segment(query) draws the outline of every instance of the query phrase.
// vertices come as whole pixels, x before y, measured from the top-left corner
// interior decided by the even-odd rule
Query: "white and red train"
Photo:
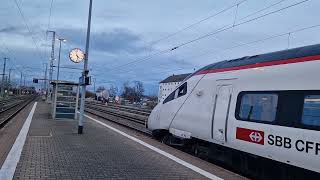
[[[208,147],[209,157],[228,166],[254,177],[265,178],[272,174],[285,179],[318,178],[320,171],[320,44],[298,48],[219,62],[207,66],[197,71],[185,79],[183,83],[164,100],[155,107],[148,120],[148,128],[152,130],[154,135],[159,138],[169,138],[182,139],[185,144],[192,144],[192,148],[203,146]]]

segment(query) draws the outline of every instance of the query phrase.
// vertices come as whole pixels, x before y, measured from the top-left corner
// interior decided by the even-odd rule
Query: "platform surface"
[[[84,134],[80,135],[77,134],[77,121],[73,120],[55,120],[49,119],[50,106],[43,102],[38,102],[22,152],[21,156],[15,171],[13,179],[113,179],[208,179],[208,178],[193,170],[135,141],[90,119],[86,118],[84,126]],[[241,177],[232,173],[224,175],[229,172],[219,169],[224,179],[244,179]],[[146,137],[140,137],[137,133],[137,138],[147,143],[155,141]],[[179,151],[169,150],[179,154]],[[198,168],[199,162],[195,162]]]

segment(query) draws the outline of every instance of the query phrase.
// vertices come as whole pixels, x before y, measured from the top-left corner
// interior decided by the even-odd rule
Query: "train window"
[[[172,101],[175,97],[175,91],[171,93],[163,102],[163,104],[168,103],[166,102]]]
[[[278,95],[274,93],[243,93],[240,97],[240,107],[237,113],[236,113],[237,118],[241,120],[252,121],[268,122],[272,122],[276,119],[276,115],[278,102]]]
[[[180,97],[186,94],[187,92],[187,83],[184,83],[183,85],[178,88],[178,96],[176,97]]]
[[[184,83],[184,84],[179,87],[179,88],[174,91],[164,100],[163,104],[164,104],[176,98],[178,98],[186,94],[187,92],[187,83]]]
[[[307,95],[306,97],[305,95],[304,102],[303,111],[301,120],[302,124],[306,125],[315,126],[320,126],[320,95]]]

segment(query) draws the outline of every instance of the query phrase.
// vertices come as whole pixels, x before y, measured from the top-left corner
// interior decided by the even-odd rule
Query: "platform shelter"
[[[76,119],[77,117],[77,113],[79,98],[79,84],[74,82],[66,81],[53,81],[50,83],[53,87],[53,92],[52,97],[53,101],[52,106],[52,110],[51,114],[53,119]]]

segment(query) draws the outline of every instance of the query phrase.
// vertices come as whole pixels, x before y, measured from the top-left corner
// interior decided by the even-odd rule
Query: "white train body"
[[[278,60],[264,61],[236,66],[218,68],[203,68],[184,81],[172,94],[171,98],[159,103],[152,113],[148,120],[148,127],[152,130],[169,130],[170,134],[183,138],[195,138],[280,162],[320,173],[320,48],[320,44],[276,53],[283,54],[306,50],[301,56],[275,58]],[[229,61],[224,64],[236,63],[235,61],[246,61],[242,59]],[[246,57],[247,61],[252,57]]]

